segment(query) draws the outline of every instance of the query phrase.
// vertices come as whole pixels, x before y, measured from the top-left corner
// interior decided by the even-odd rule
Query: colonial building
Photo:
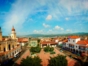
[[[63,48],[67,50],[72,52],[73,53],[80,55],[83,55],[81,54],[87,55],[88,53],[88,40],[80,40],[82,39],[78,36],[70,36],[69,35],[68,40],[64,41],[63,44]]]
[[[19,43],[22,47],[28,44],[28,38],[23,38],[25,37],[21,38],[17,38],[18,40],[18,45]]]
[[[1,26],[0,28],[0,60],[1,62],[7,59],[9,59],[15,57],[16,57],[16,56],[20,51],[21,53],[21,48],[19,44],[17,44],[16,32],[15,31],[14,27],[12,27],[11,36],[7,38],[3,38],[2,35]]]
[[[40,42],[41,48],[48,46],[52,47],[56,47],[58,45],[58,41],[56,39],[48,38],[44,38],[43,40],[42,38]]]
[[[29,38],[29,42],[27,43],[29,43],[29,47],[37,47],[39,43],[39,39],[35,38]]]

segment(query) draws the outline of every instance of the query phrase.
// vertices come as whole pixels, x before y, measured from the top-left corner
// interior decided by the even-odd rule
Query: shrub
[[[55,54],[54,50],[53,52],[50,52],[50,54]]]

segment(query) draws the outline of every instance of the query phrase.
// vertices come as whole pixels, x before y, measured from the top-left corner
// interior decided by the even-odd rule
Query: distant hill
[[[2,36],[3,38],[7,38],[9,36]]]
[[[17,35],[17,37],[50,37],[63,36],[68,36],[73,35],[84,36],[84,35],[88,36],[88,33],[80,32],[76,33],[72,33],[62,34],[35,34],[23,35]],[[2,36],[5,37],[9,37],[7,36]]]
[[[62,34],[32,34],[22,36],[24,37],[52,37],[59,36],[63,36],[76,35],[80,35],[78,36],[87,35],[88,37],[88,33],[80,32],[78,33],[74,33]]]

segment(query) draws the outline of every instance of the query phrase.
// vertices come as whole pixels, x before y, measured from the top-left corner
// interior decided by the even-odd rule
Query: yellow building
[[[13,27],[11,32],[11,36],[7,38],[3,38],[2,35],[1,26],[0,28],[0,61],[1,61],[15,57],[16,57],[16,56],[20,51],[21,53],[21,46],[17,44],[16,32],[15,31],[14,27]]]
[[[31,38],[28,43],[29,43],[29,47],[37,47],[39,43],[38,44],[38,39],[34,38]]]

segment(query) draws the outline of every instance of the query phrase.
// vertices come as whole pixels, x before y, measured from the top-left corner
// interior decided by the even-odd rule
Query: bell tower
[[[16,39],[16,33],[14,27],[13,25],[11,33],[11,37],[12,39]]]
[[[0,29],[0,41],[2,41],[2,35],[1,26]]]

